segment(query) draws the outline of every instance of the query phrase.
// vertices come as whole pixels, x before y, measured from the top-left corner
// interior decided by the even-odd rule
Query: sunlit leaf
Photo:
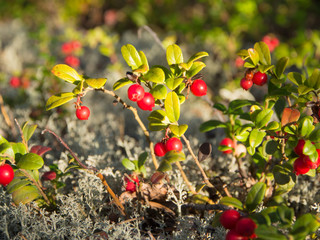
[[[53,67],[51,71],[54,75],[68,82],[73,83],[77,81],[83,80],[82,79],[82,77],[78,74],[76,70],[65,64],[58,64]]]
[[[70,101],[77,96],[76,94],[69,92],[64,92],[66,93],[61,93],[51,96],[48,100],[46,104],[46,110],[49,110],[55,108],[64,104]]]

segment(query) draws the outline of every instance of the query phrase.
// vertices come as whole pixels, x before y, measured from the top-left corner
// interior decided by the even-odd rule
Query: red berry
[[[9,82],[9,83],[12,88],[16,88],[20,87],[21,83],[20,79],[17,77],[11,77],[10,81]]]
[[[155,105],[155,101],[151,93],[147,92],[143,95],[145,96],[139,101],[137,101],[138,107],[143,110],[153,111],[152,110],[152,109]]]
[[[80,61],[79,58],[78,58],[74,56],[70,55],[71,56],[67,56],[64,61],[66,64],[72,67],[78,67],[80,65]]]
[[[227,229],[231,229],[235,228],[237,222],[240,218],[240,213],[238,211],[231,209],[230,209],[223,212],[220,217],[220,222],[223,227]]]
[[[190,88],[191,92],[196,96],[202,96],[206,95],[207,91],[207,86],[205,82],[201,79],[197,79],[195,80],[194,80]]]
[[[145,94],[144,88],[140,85],[138,84],[135,84],[131,85],[128,89],[127,94],[128,92],[128,98],[132,101],[138,101],[142,100]]]
[[[261,86],[262,86],[267,82],[268,78],[267,74],[263,73],[262,73],[258,71],[258,72],[255,73],[252,80],[254,84]]]
[[[84,106],[80,106],[80,108],[76,109],[76,115],[79,120],[88,120],[88,119],[90,115],[90,111],[88,107]]]
[[[246,78],[242,78],[240,84],[241,87],[245,90],[247,90],[251,88],[253,84],[253,81],[251,80],[247,80]]]
[[[249,237],[245,237],[236,232],[236,230],[235,229],[231,229],[227,234],[225,239],[228,240],[247,240],[248,238]]]
[[[182,151],[183,146],[180,140],[181,139],[175,138],[177,137],[173,137],[169,139],[166,142],[165,147],[167,151],[171,151],[174,150],[178,151]]]
[[[278,38],[277,38],[273,36],[267,35],[263,37],[262,41],[266,43],[269,48],[270,52],[271,52],[279,45],[279,41]]]
[[[231,148],[235,148],[235,144],[233,140],[229,138],[224,138],[220,143],[221,146],[226,146]],[[223,152],[223,153],[228,154],[232,153],[233,151],[233,149],[229,149],[224,151]]]
[[[14,177],[14,172],[12,168],[9,164],[5,164],[0,166],[0,184],[4,186],[8,185],[13,179]]]
[[[317,161],[313,162],[311,160],[309,156],[305,156],[304,155],[303,160],[306,166],[310,169],[315,169],[319,167],[320,163],[320,149],[317,149],[318,155],[318,157]]]
[[[61,52],[62,50],[63,54],[68,55],[72,53],[73,49],[73,48],[70,42],[65,42],[67,43],[63,43],[61,47]]]
[[[306,174],[310,169],[308,165],[304,160],[304,156],[300,156],[300,157],[296,159],[293,165],[295,174],[298,175],[302,174]]]
[[[241,67],[244,65],[244,61],[241,57],[237,57],[235,61],[235,63],[236,67],[240,68]]]
[[[247,217],[245,217],[240,219],[239,219],[237,223],[235,228],[236,232],[243,236],[249,237],[254,234],[254,232],[257,227],[254,221],[251,219]]]
[[[78,40],[74,40],[69,43],[71,46],[72,51],[76,51],[80,49],[82,47],[80,42]]]
[[[163,142],[159,142],[155,144],[154,149],[155,155],[161,157],[165,155],[167,151],[166,148],[165,144]]]
[[[42,176],[42,180],[46,181],[50,181],[56,179],[56,172],[52,171],[47,171],[49,172],[45,172]]]
[[[126,185],[126,191],[135,192],[136,190],[136,185],[134,182],[136,182],[138,187],[139,185],[139,178],[136,176],[130,175],[130,178],[134,181],[133,183],[129,178],[125,177]]]
[[[303,154],[303,148],[305,144],[305,140],[301,139],[300,139],[297,144],[295,148],[294,149],[295,153],[300,156],[304,155]]]

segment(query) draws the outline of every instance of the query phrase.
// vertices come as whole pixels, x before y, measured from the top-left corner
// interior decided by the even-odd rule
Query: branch
[[[183,179],[184,179],[185,182],[189,189],[192,193],[193,194],[197,194],[197,193],[189,181],[186,175],[183,170],[181,165],[180,162],[176,162],[176,164],[179,169]]]

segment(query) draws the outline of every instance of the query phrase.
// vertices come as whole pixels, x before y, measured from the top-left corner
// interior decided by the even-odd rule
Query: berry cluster
[[[125,177],[125,190],[131,192],[136,192],[136,183],[138,187],[139,185],[139,178],[135,175],[133,174],[129,176],[131,178]]]
[[[235,210],[231,209],[229,210],[224,211],[220,217],[220,222],[223,227],[229,230],[226,236],[226,240],[241,240],[254,239],[257,237],[255,233],[255,228],[256,230],[257,226],[253,220],[251,218],[247,217],[241,217],[239,212]]]
[[[268,78],[267,74],[259,71],[255,73],[254,74],[252,69],[248,69],[245,74],[245,77],[241,79],[240,84],[240,85],[244,90],[248,90],[255,84],[259,86],[262,86],[267,82]]]
[[[154,98],[150,92],[145,92],[144,88],[139,84],[137,83],[132,85],[128,88],[127,95],[128,93],[128,98],[132,101],[137,102],[138,107],[143,110],[153,111],[152,110],[152,109],[155,105],[155,101]]]
[[[25,89],[26,89],[30,86],[30,82],[28,78],[22,77],[20,78],[16,76],[13,76],[9,81],[9,85],[13,88],[17,88],[21,87]]]
[[[234,152],[234,155],[237,157],[243,157],[245,156],[247,151],[246,147],[242,144],[240,143],[236,143],[236,141],[235,141],[230,138],[225,138],[220,142],[220,146],[228,147],[228,149],[225,149],[221,151],[225,154],[230,154]]]
[[[0,166],[0,184],[4,186],[6,186],[13,180],[14,176],[14,172],[12,167],[10,167],[12,166],[8,164],[4,164]]]
[[[155,144],[154,149],[155,155],[159,157],[165,156],[164,155],[168,152],[174,150],[179,152],[182,151],[183,147],[182,143],[179,138],[175,137],[172,137],[167,140],[162,141]]]
[[[269,48],[270,52],[274,51],[275,48],[279,45],[279,41],[278,38],[274,37],[276,36],[269,35],[267,35],[263,37],[262,41],[266,43]]]
[[[62,44],[61,49],[62,53],[66,56],[64,60],[65,63],[70,66],[75,68],[79,66],[80,65],[80,61],[79,58],[74,55],[74,53],[80,50],[82,46],[80,42],[76,40],[74,40]]]
[[[294,169],[296,175],[305,174],[311,169],[315,169],[319,167],[320,163],[320,149],[317,149],[318,154],[318,158],[316,162],[312,162],[309,156],[303,154],[303,149],[305,144],[305,140],[301,139],[298,142],[298,143],[294,149],[295,153],[300,156],[295,160],[295,161],[293,165]]]

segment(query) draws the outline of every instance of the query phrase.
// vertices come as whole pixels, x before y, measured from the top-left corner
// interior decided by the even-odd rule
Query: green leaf
[[[266,154],[271,155],[277,150],[278,150],[278,142],[272,140],[268,140],[264,146],[265,146],[265,150]]]
[[[31,185],[33,186],[25,186],[21,188],[20,188],[12,193],[12,198],[15,205],[19,205],[20,203],[25,204],[30,202],[40,197],[41,197],[41,195],[39,191],[36,187],[36,186]]]
[[[113,86],[113,90],[115,91],[121,88],[122,87],[123,87],[129,84],[133,84],[133,82],[127,78],[123,78],[115,82]]]
[[[315,69],[311,75],[308,80],[308,82],[313,83],[315,84],[313,86],[315,90],[318,90],[320,87],[320,69]]]
[[[0,145],[3,143],[8,143],[8,142],[4,137],[0,135]]]
[[[122,161],[122,165],[127,169],[131,171],[134,171],[135,169],[135,165],[132,161],[127,158],[124,158]]]
[[[274,68],[274,65],[259,65],[258,70],[263,73],[264,73],[273,68]]]
[[[198,73],[205,67],[207,66],[202,62],[194,62],[190,68],[186,73],[186,77],[189,78],[193,77],[194,76]]]
[[[163,158],[166,161],[171,164],[172,163],[180,161],[184,161],[185,159],[185,155],[182,151],[178,151],[172,150],[173,151],[168,151]]]
[[[90,86],[93,88],[98,89],[102,88],[105,84],[107,80],[107,78],[88,78],[90,79],[85,79],[85,82]]]
[[[169,89],[174,90],[183,82],[184,78],[176,78],[172,77],[167,79],[166,80],[166,85],[167,85]]]
[[[275,72],[274,72],[276,76],[278,79],[282,77],[281,76],[284,72],[288,64],[289,60],[289,58],[287,57],[283,57],[279,59],[275,67]]]
[[[286,225],[291,226],[291,224],[293,220],[294,216],[294,212],[293,209],[290,208],[286,206],[279,206],[277,207],[277,211],[280,221],[284,224],[288,224]]]
[[[271,240],[269,239],[276,240],[287,240],[287,237],[278,231],[276,227],[259,224],[257,228],[256,230],[255,228],[255,233],[258,237],[259,239],[264,240]]]
[[[121,47],[121,52],[123,57],[126,62],[132,69],[132,70],[136,70],[137,69],[142,65],[142,61],[140,56],[138,52],[134,46],[130,44],[128,44]]]
[[[256,43],[254,46],[254,48],[258,54],[259,57],[258,60],[259,61],[264,65],[271,65],[271,60],[270,51],[266,43],[265,43],[261,41],[261,42]],[[249,51],[249,55],[251,59],[250,53]]]
[[[34,124],[29,125],[28,122],[25,122],[22,128],[22,130],[25,141],[28,141],[32,136],[34,132],[37,127],[37,126],[38,125]]]
[[[193,62],[199,59],[210,55],[206,52],[199,52],[197,53],[196,53],[189,58],[188,63]]]
[[[309,140],[306,140],[304,145],[303,148],[303,154],[308,156],[312,155],[316,152],[316,148],[314,144]]]
[[[263,129],[271,131],[273,130],[277,130],[281,127],[280,126],[279,122],[275,121],[270,121],[272,122],[267,123],[269,124]]]
[[[266,184],[262,182],[258,182],[251,188],[247,196],[245,204],[246,205],[246,209],[250,211],[251,212],[256,209],[257,206],[261,203],[264,198],[264,197],[266,190]]]
[[[20,168],[29,170],[38,169],[42,167],[44,163],[43,159],[39,155],[32,153],[28,153],[22,156],[17,164],[18,167]]]
[[[227,127],[226,123],[224,123],[218,120],[210,120],[206,122],[205,122],[200,125],[200,131],[203,132],[207,132],[217,128],[225,128]]]
[[[312,87],[310,87],[303,85],[299,85],[298,87],[298,91],[299,95],[304,95],[314,90]]]
[[[316,128],[318,129],[313,130],[309,136],[309,140],[315,142],[319,141],[320,137],[320,128]]]
[[[258,103],[254,101],[248,100],[236,99],[238,100],[234,100],[229,103],[229,108],[228,112],[231,113],[236,110],[243,107],[248,106],[254,105],[258,105]]]
[[[151,112],[148,118],[149,122],[149,130],[152,131],[159,131],[163,129],[167,128],[167,127],[170,122],[167,116],[165,111],[161,110],[158,110]]]
[[[214,108],[215,108],[224,113],[227,109],[226,106],[220,103],[215,103],[213,107]]]
[[[166,51],[166,55],[167,61],[169,66],[174,64],[178,64],[183,63],[183,55],[181,50],[179,46],[175,44],[168,46],[167,50]]]
[[[178,97],[176,93],[174,92],[169,92],[167,96],[164,103],[165,109],[167,116],[170,121],[170,122],[174,123],[178,121],[180,116],[180,102]]]
[[[188,127],[188,125],[184,124],[178,126],[176,125],[169,125],[169,127],[172,133],[177,136],[180,137],[185,133]]]
[[[13,150],[12,146],[9,142],[5,142],[0,145],[0,156],[3,157],[4,157],[4,159],[10,158],[11,159],[15,159],[15,154]]]
[[[306,78],[301,74],[297,72],[289,72],[287,76],[290,81],[294,83],[294,84],[298,86],[303,84],[305,82]]]
[[[151,88],[150,92],[155,99],[165,99],[167,95],[167,89],[164,85],[158,84],[160,85],[156,85],[152,90]]]
[[[46,110],[49,110],[55,108],[64,104],[70,101],[77,96],[76,94],[69,92],[64,92],[66,93],[61,93],[51,96],[48,100],[46,104]]]
[[[248,52],[248,50],[246,49],[241,49],[238,53],[237,51],[237,55],[241,57],[243,60],[249,57]]]
[[[276,188],[275,195],[280,195],[288,192],[294,187],[296,180],[296,176],[293,171],[293,166],[287,163],[286,163],[282,165],[276,165],[273,170],[273,173],[276,184],[277,182]]]
[[[231,206],[236,208],[240,210],[243,210],[243,205],[241,201],[235,198],[231,197],[225,197],[221,198],[221,199],[219,203],[227,206]]]
[[[169,161],[162,160],[159,166],[156,171],[163,172],[169,171],[172,170],[172,167],[170,163],[167,162]]]
[[[163,83],[165,79],[165,74],[161,68],[156,67],[152,67],[144,76],[143,74],[143,80],[152,82],[157,83]]]
[[[318,218],[315,216],[309,213],[308,213],[299,217],[295,223],[294,223],[291,231],[290,232],[294,237],[294,239],[305,239],[307,236],[308,235],[316,231],[320,227],[320,223]]]
[[[256,66],[252,61],[251,59],[246,59],[248,60],[244,63],[244,67],[247,68],[256,68]]]
[[[145,163],[148,157],[148,153],[146,152],[144,152],[140,154],[138,158],[138,166],[139,170],[142,166],[144,166]]]
[[[249,56],[254,66],[256,66],[258,64],[259,60],[259,55],[258,51],[252,48],[249,48],[248,51]],[[271,64],[270,62],[269,65]]]
[[[80,94],[83,90],[84,84],[84,80],[80,80],[82,81],[79,81],[73,84],[77,85],[76,86],[73,90],[72,93],[76,94]]]
[[[271,109],[266,109],[262,110],[256,110],[254,116],[255,114],[255,117],[254,122],[257,128],[261,128],[266,126],[266,125],[270,120],[273,114],[273,110]]]
[[[80,81],[83,79],[82,76],[79,75],[76,70],[65,64],[57,64],[59,65],[55,65],[51,71],[54,75],[66,81],[72,83],[76,83],[74,82]]]
[[[253,148],[255,148],[260,145],[263,140],[263,139],[266,134],[265,132],[261,131],[257,130],[259,129],[254,129],[250,132],[249,139],[249,145]]]
[[[145,73],[145,72],[149,71],[149,66],[148,61],[143,51],[139,51],[139,54],[144,67],[143,69],[146,70],[141,72],[141,73]]]
[[[299,132],[302,137],[308,136],[313,130],[314,128],[313,122],[313,118],[310,116],[309,116],[302,118],[299,122]]]
[[[24,180],[23,178],[19,178],[15,177],[10,183],[7,187],[6,191],[10,194],[11,193],[25,186],[30,184],[30,181]]]

